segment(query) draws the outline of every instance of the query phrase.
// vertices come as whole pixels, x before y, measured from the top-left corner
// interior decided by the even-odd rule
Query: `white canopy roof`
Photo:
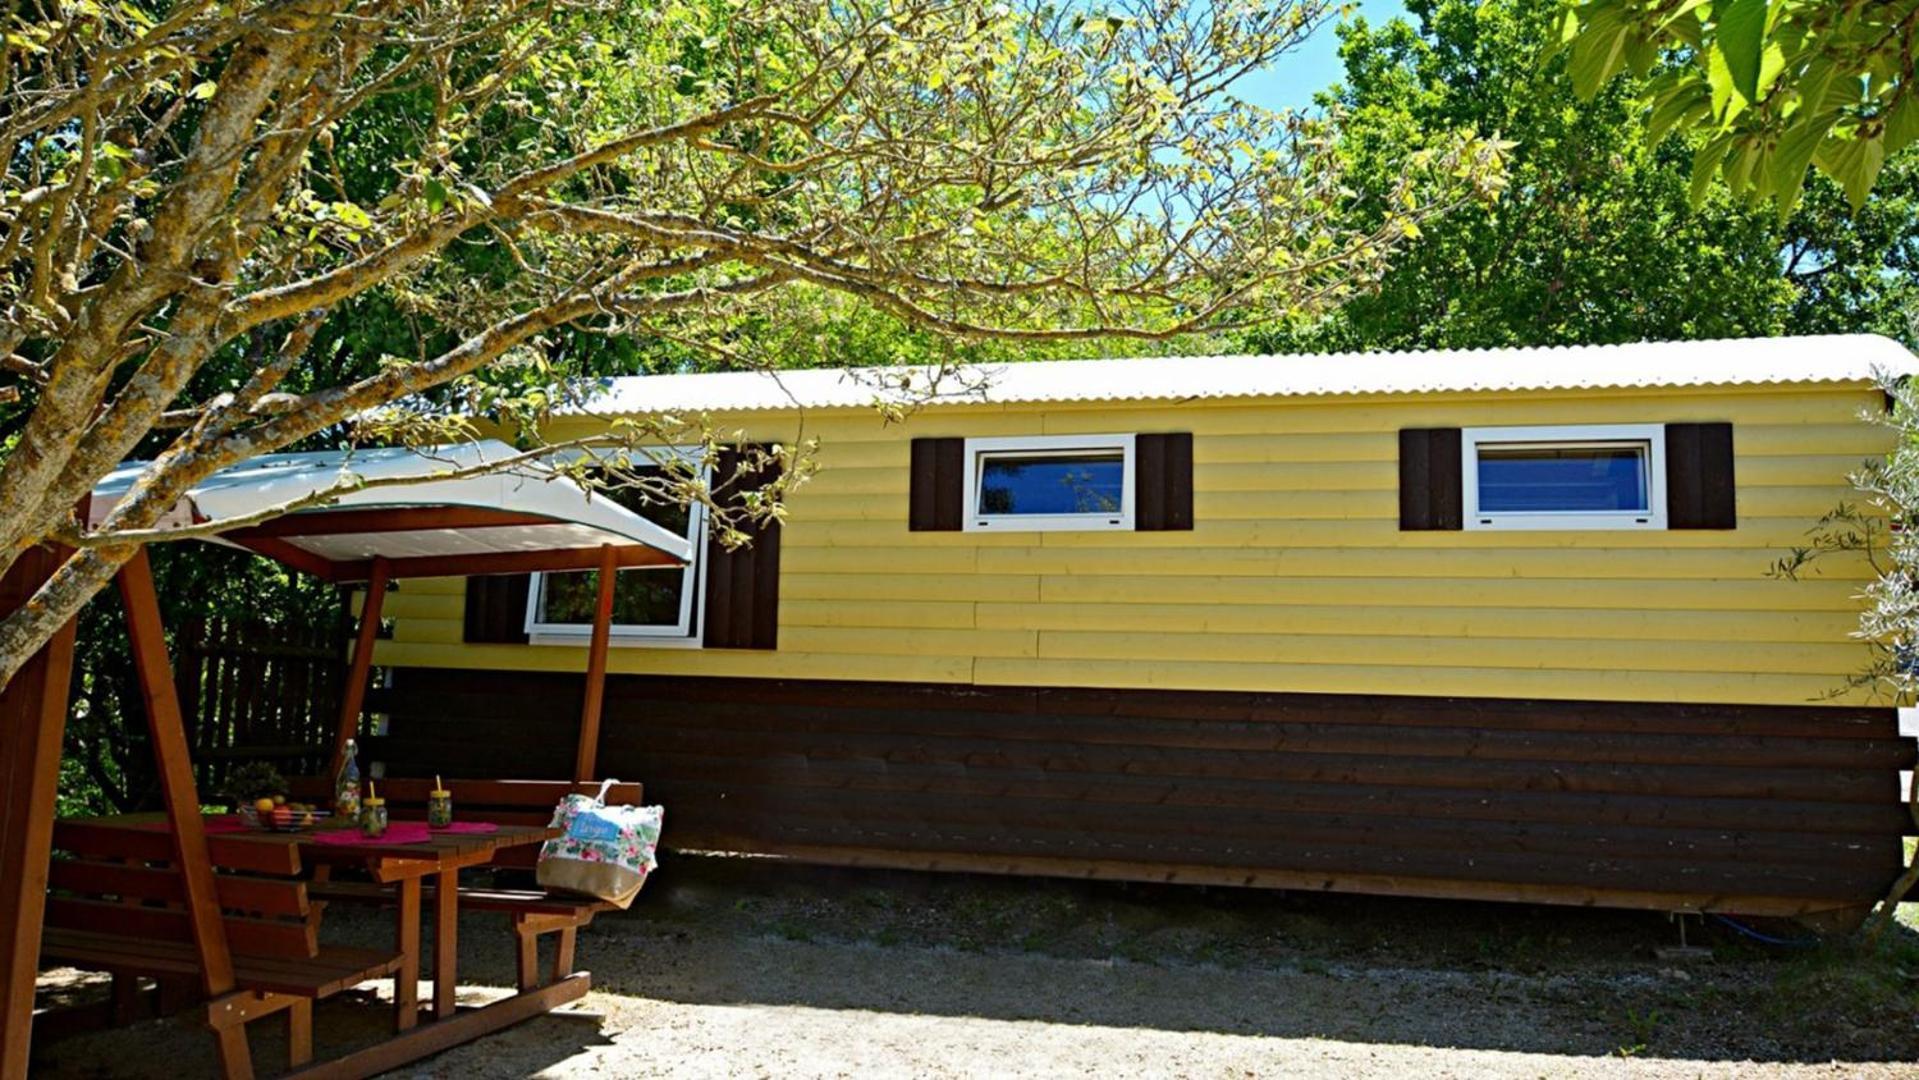
[[[1199,399],[1791,384],[1871,384],[1879,375],[1919,373],[1919,358],[1890,337],[1858,334],[1601,345],[1309,355],[1224,355],[1045,361],[984,365],[947,373],[928,403],[944,405]],[[933,381],[933,370],[901,367],[635,376],[604,380],[603,391],[576,411],[605,415],[640,415],[675,412],[869,407],[877,400],[917,401]]]
[[[242,517],[334,487],[350,477],[372,480],[419,478],[415,483],[349,489],[325,508],[301,510],[254,529],[237,529],[220,540],[271,530],[276,539],[332,563],[353,563],[374,558],[401,559],[643,546],[683,563],[693,555],[688,538],[665,529],[603,495],[596,497],[564,475],[536,461],[517,462],[501,471],[454,477],[449,474],[519,457],[519,451],[494,439],[441,446],[265,455],[218,472],[192,488],[159,527],[172,527]],[[149,462],[127,462],[102,480],[89,503],[88,525],[97,525],[134,484]],[[392,530],[375,515],[342,511],[394,510],[415,510],[423,508],[462,508],[473,513],[445,515],[446,523],[432,528]],[[331,527],[364,521],[369,531],[344,531]]]

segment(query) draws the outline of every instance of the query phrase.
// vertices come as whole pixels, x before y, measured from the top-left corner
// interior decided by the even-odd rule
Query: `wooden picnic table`
[[[208,834],[222,841],[297,847],[301,863],[323,880],[339,868],[362,868],[375,883],[395,886],[396,948],[403,960],[395,979],[395,1026],[402,1033],[416,1026],[419,1018],[419,982],[422,968],[421,911],[424,888],[432,878],[434,933],[432,1018],[441,1022],[456,1016],[458,903],[458,873],[460,869],[488,864],[501,849],[540,843],[557,835],[557,831],[543,826],[496,824],[492,832],[456,832],[427,829],[424,839],[402,843],[393,836],[400,829],[417,830],[424,822],[395,820],[387,838],[346,838],[347,826],[287,833],[222,827],[220,818],[209,818]],[[156,812],[115,815],[84,820],[90,824],[152,831],[167,829],[165,814]]]
[[[545,836],[522,826],[505,826],[487,839],[364,847],[355,853],[318,851],[310,840],[258,838],[240,843],[292,843],[296,849],[255,853],[310,857],[320,869],[356,861],[412,898],[394,896],[412,976],[398,988],[415,1007],[401,1010],[402,1032],[381,1045],[299,1072],[300,1076],[370,1076],[580,999],[591,985],[589,973],[571,970],[574,936],[604,904],[586,899],[570,905],[544,896],[468,894],[472,904],[506,912],[513,923],[521,972],[520,992],[478,1008],[455,1011],[457,870]],[[371,535],[402,537],[336,561],[301,543],[304,538],[336,536],[347,512],[331,508],[233,532],[252,536],[235,541],[333,582],[367,580],[367,596],[335,732],[332,776],[360,725],[383,594],[394,578],[486,575],[601,568],[600,583],[574,777],[582,785],[594,772],[616,568],[684,563],[683,551],[631,542],[631,532],[587,522],[605,542],[585,547],[577,531],[541,544],[515,532],[511,543],[471,551],[470,535],[455,545],[463,554],[420,554],[414,533],[582,524],[584,519],[530,516],[503,505],[478,508],[438,504],[376,509]],[[48,899],[49,865],[74,630],[71,620],[0,695],[0,903],[0,1063],[4,1080],[26,1076],[34,1017],[35,975]],[[172,887],[203,995],[218,1003],[239,992],[231,943],[190,760],[190,750],[147,554],[137,547],[115,575],[125,612],[133,669],[140,687],[170,841],[167,859]],[[418,1024],[418,911],[425,877],[441,878],[448,887],[434,890],[441,952],[436,961],[435,1023]],[[22,559],[0,579],[0,613],[25,603],[56,568],[60,554]],[[223,1069],[238,1077],[252,1074],[241,1019],[218,1027]],[[552,981],[537,979],[538,936],[559,934]],[[353,532],[366,531],[369,522],[354,517]]]
[[[395,980],[396,1028],[406,1031],[418,1020],[422,952],[420,919],[424,886],[433,878],[433,1018],[449,1019],[455,1014],[457,985],[458,875],[460,869],[489,864],[498,850],[541,843],[558,833],[545,827],[501,824],[492,833],[452,833],[431,829],[425,842],[397,843],[374,839],[348,843],[320,843],[309,833],[277,834],[255,833],[261,836],[289,835],[300,839],[300,855],[322,875],[337,867],[362,867],[376,883],[396,885],[396,946],[404,959]],[[392,825],[421,824],[396,821]]]

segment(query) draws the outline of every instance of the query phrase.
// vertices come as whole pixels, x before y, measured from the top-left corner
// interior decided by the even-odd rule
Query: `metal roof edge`
[[[678,373],[608,378],[600,395],[562,414],[614,416],[700,411],[745,412],[867,407],[888,400],[938,406],[1165,401],[1572,390],[1691,388],[1855,383],[1867,386],[1882,374],[1919,374],[1919,357],[1892,339],[1875,333],[1665,342],[1328,354],[1232,354],[1035,361],[976,366],[944,373],[962,388],[926,395],[936,369],[923,367],[803,369],[771,372]]]

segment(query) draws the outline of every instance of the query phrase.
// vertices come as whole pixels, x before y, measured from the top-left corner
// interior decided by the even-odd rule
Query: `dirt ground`
[[[1025,1075],[1519,1077],[1919,1077],[1919,934],[1902,925],[1880,949],[1761,944],[1716,921],[1689,923],[1689,939],[1711,957],[1662,961],[1654,950],[1678,943],[1678,928],[1663,915],[1555,908],[809,868],[769,860],[678,857],[667,862],[630,913],[598,919],[578,947],[596,989],[581,1005],[418,1064],[396,1075],[437,1077],[654,1076]],[[41,1047],[35,1073],[47,1077],[199,1076],[213,1068],[208,1038],[179,1021],[156,1021]],[[462,920],[462,1000],[493,997],[511,982],[509,940],[498,918],[474,915]],[[378,1038],[388,1014],[365,997],[323,1005],[315,1021],[320,1050]],[[338,908],[327,915],[329,938],[376,945],[390,933],[387,915]],[[48,999],[99,992],[98,981],[50,971],[41,982]],[[263,1072],[284,1061],[273,1024],[261,1024],[253,1045]],[[1798,937],[1795,927],[1767,924],[1762,933]]]

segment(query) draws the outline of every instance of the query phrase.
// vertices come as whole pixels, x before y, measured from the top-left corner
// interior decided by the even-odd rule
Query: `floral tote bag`
[[[617,781],[607,780],[596,797],[572,793],[560,800],[549,827],[563,830],[563,835],[543,843],[535,873],[541,886],[592,896],[624,909],[630,905],[657,862],[656,851],[663,819],[663,807],[606,806],[604,793]]]

